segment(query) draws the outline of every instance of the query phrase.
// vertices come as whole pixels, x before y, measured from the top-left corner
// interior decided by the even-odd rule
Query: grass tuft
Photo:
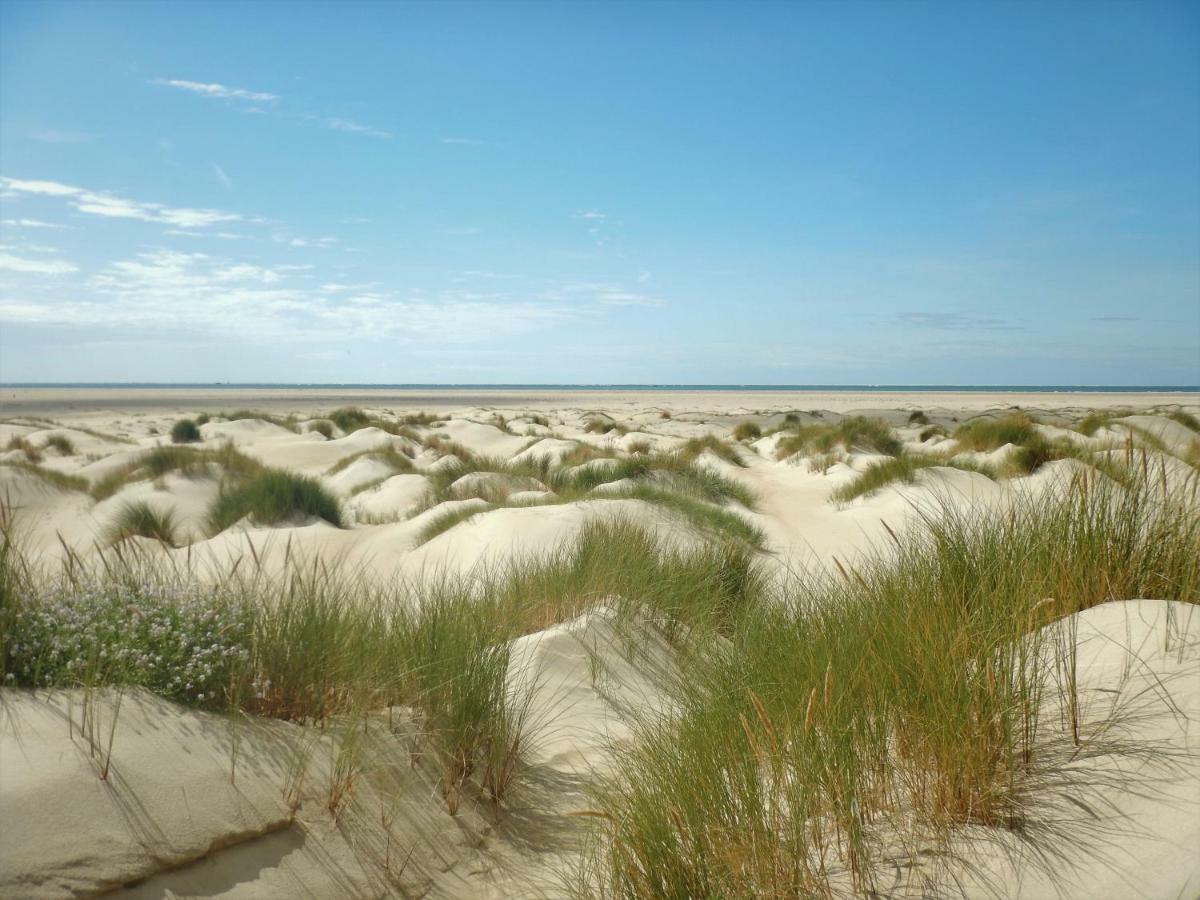
[[[1200,432],[1200,418],[1185,411],[1181,410],[1174,410],[1167,414],[1170,419],[1182,425],[1195,432]]]
[[[852,481],[836,489],[831,495],[831,500],[838,502],[847,502],[858,497],[872,494],[892,483],[899,482],[910,484],[914,482],[918,471],[933,467],[948,467],[975,472],[995,480],[997,474],[990,468],[963,460],[929,455],[903,454],[895,458],[875,463],[862,472]]]
[[[349,433],[371,424],[373,418],[359,407],[342,407],[329,413],[328,418],[335,426],[345,433]]]
[[[76,449],[72,441],[66,435],[56,435],[49,436],[44,447],[54,449],[59,455],[66,456],[74,455]]]
[[[1147,482],[1128,490],[1096,478],[1081,478],[1063,491],[1018,499],[1003,515],[973,512],[948,503],[923,510],[919,527],[896,536],[892,547],[825,575],[799,576],[754,604],[736,606],[727,641],[688,658],[686,675],[674,684],[672,711],[644,719],[634,745],[621,749],[615,774],[594,793],[591,817],[596,829],[579,894],[596,897],[822,897],[879,893],[892,888],[893,848],[912,842],[935,856],[962,825],[1015,830],[1031,841],[1045,840],[1027,800],[1048,780],[1059,790],[1077,791],[1089,773],[1066,765],[1075,755],[1125,752],[1104,721],[1089,729],[1058,710],[1071,708],[1073,644],[1048,637],[1041,626],[1106,600],[1156,596],[1194,602],[1200,594],[1200,524],[1192,509]]]
[[[271,525],[303,518],[314,517],[322,519],[340,528],[343,523],[338,501],[327,489],[314,479],[282,471],[265,470],[224,489],[214,502],[209,513],[209,529],[214,535],[247,516],[254,524]]]
[[[849,452],[856,449],[896,456],[902,452],[903,445],[884,421],[855,415],[835,425],[816,424],[793,426],[793,432],[779,441],[776,452],[777,458],[781,460],[800,452],[824,454],[840,447]]]
[[[729,443],[711,434],[707,434],[701,437],[688,439],[680,448],[678,452],[681,458],[687,461],[692,461],[706,451],[729,463],[743,468],[747,465],[742,459],[737,449]]]
[[[735,427],[732,433],[733,440],[738,441],[756,440],[762,437],[762,429],[757,423],[751,422],[742,422]]]
[[[170,436],[173,443],[180,444],[199,442],[202,438],[197,423],[191,419],[182,419],[175,422],[170,431]]]
[[[953,437],[958,443],[960,449],[970,451],[991,451],[1007,444],[1020,446],[1033,443],[1042,438],[1034,426],[1034,422],[1025,414],[1017,413],[995,418],[976,418],[962,424],[955,430]]]
[[[18,451],[23,452],[28,462],[35,465],[39,464],[43,458],[41,451],[24,437],[14,436],[7,442],[6,451]]]
[[[43,468],[35,464],[27,462],[8,462],[0,464],[34,476],[51,486],[63,490],[87,492],[90,484],[84,478],[55,470]]]
[[[118,511],[108,533],[108,541],[114,544],[134,536],[138,536],[157,540],[168,546],[176,546],[176,525],[172,511],[159,512],[143,501],[125,503]]]

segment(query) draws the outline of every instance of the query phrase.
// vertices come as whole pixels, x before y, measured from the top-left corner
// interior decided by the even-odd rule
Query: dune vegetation
[[[176,444],[181,444],[198,442],[202,439],[198,424],[192,419],[182,419],[175,422],[171,428],[170,435],[172,442]]]
[[[215,501],[209,514],[209,530],[215,534],[244,518],[257,525],[269,525],[306,518],[319,518],[337,527],[342,526],[342,516],[338,499],[315,479],[276,470],[266,470],[224,488]]]
[[[512,641],[606,604],[629,622],[650,623],[676,650],[679,677],[670,679],[671,704],[639,715],[635,739],[617,758],[614,774],[593,783],[586,854],[571,875],[581,896],[825,896],[843,888],[874,889],[887,835],[908,834],[945,841],[966,825],[1038,834],[1032,800],[1045,782],[1063,778],[1063,755],[1133,753],[1078,717],[1069,676],[1073,649],[1041,628],[1102,602],[1143,596],[1200,601],[1200,516],[1150,477],[1128,488],[1096,475],[1081,475],[1057,491],[1015,497],[1000,516],[933,501],[921,508],[918,525],[856,561],[770,580],[747,541],[712,538],[686,548],[667,547],[632,522],[594,523],[557,551],[453,578],[381,585],[336,567],[298,561],[288,579],[268,578],[251,564],[216,584],[197,583],[185,566],[130,549],[100,568],[76,562],[56,575],[23,558],[17,526],[6,512],[0,541],[0,642],[6,683],[33,686],[139,685],[179,703],[316,725],[398,708],[412,710],[423,754],[437,762],[441,801],[451,815],[465,802],[504,803],[522,777],[531,696],[511,683]],[[227,496],[228,516],[289,514],[298,506],[332,517],[311,484],[267,472]],[[1068,712],[1061,721],[1041,714],[1051,697]]]
[[[389,812],[352,810],[359,791],[376,801],[397,771],[422,773],[420,796],[398,793],[393,802],[487,824],[517,842],[547,778],[539,745],[557,732],[537,677],[526,676],[530,638],[554,640],[603,617],[611,648],[592,643],[573,665],[587,670],[564,704],[606,702],[619,712],[619,736],[593,747],[553,823],[571,851],[554,855],[558,879],[576,897],[824,897],[887,893],[899,869],[917,895],[951,891],[963,851],[1014,835],[1048,861],[1076,834],[1045,815],[1044,798],[1068,794],[1088,804],[1088,762],[1158,766],[1153,747],[1123,741],[1122,709],[1085,704],[1075,687],[1074,615],[1097,605],[1143,597],[1200,603],[1200,478],[1175,425],[1115,423],[1116,438],[1069,441],[1018,412],[966,421],[949,442],[923,448],[912,439],[923,423],[896,432],[879,418],[795,416],[777,436],[779,463],[725,425],[707,436],[658,434],[594,444],[553,436],[537,451],[514,415],[498,423],[389,418],[385,432],[410,428],[417,437],[329,447],[315,437],[247,427],[220,447],[167,443],[119,456],[120,464],[88,469],[70,460],[6,462],[13,469],[100,499],[105,532],[94,552],[33,553],[23,537],[40,523],[0,497],[0,675],[8,686],[64,690],[84,703],[138,689],[229,722],[230,779],[243,767],[236,732],[248,722],[289,723],[287,798],[311,771],[329,780],[322,804],[340,828],[361,828]],[[873,537],[801,563],[769,519],[794,484],[796,497],[815,496],[814,527],[878,525]],[[339,554],[354,532],[304,527],[315,519],[364,532],[389,502],[397,512],[378,541],[433,564],[380,574]],[[497,553],[461,570],[440,560],[477,540],[502,544],[524,520],[572,530],[527,552]],[[999,480],[981,504],[924,483],[929,468],[952,467]],[[206,513],[209,536],[243,521],[286,534],[286,549],[269,557],[259,532],[179,549]],[[880,524],[868,496],[892,483],[914,483],[904,515]],[[479,515],[545,504],[577,504],[574,510],[503,514],[488,528],[448,533]],[[325,420],[345,437],[380,420],[350,407]],[[91,501],[40,491],[14,478],[23,494],[79,510]],[[1019,478],[1055,460],[1072,460],[1026,483]],[[627,704],[630,678],[654,696]],[[106,740],[123,739],[116,711]],[[973,455],[1013,445],[984,464]],[[103,473],[89,484],[70,467]],[[380,504],[359,505],[378,487]]]
[[[798,422],[785,424],[785,435],[778,442],[776,451],[777,459],[783,459],[798,453],[826,453],[837,448],[845,450],[863,450],[888,455],[898,455],[904,447],[886,423],[880,420],[859,416],[850,417],[835,425],[817,423],[805,425]]]
[[[846,891],[870,893],[892,874],[884,859],[899,833],[945,846],[958,829],[973,826],[1019,832],[1038,843],[1034,801],[1044,785],[1070,778],[1063,763],[1082,752],[1098,756],[1142,753],[1109,736],[1106,721],[1083,728],[1071,678],[1075,646],[1041,627],[1108,600],[1152,596],[1200,602],[1200,516],[1146,484],[1129,491],[1092,476],[1059,492],[1015,502],[1005,515],[984,516],[943,504],[926,510],[919,529],[895,537],[894,547],[827,575],[809,575],[785,585],[773,602],[745,604],[727,639],[692,657],[675,695],[679,713],[647,719],[634,751],[622,756],[618,774],[595,791],[594,846],[582,871],[580,895],[597,897],[828,896]],[[1043,714],[1048,704],[1066,711],[1062,718]]]

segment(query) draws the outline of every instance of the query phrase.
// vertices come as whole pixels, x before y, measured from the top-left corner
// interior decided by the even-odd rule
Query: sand
[[[115,890],[128,897],[469,897],[562,896],[555,874],[577,853],[589,783],[607,770],[638,716],[664,707],[661,680],[673,670],[672,650],[601,606],[581,617],[517,641],[510,683],[534,684],[528,784],[508,821],[469,803],[454,817],[438,801],[435,773],[412,763],[404,724],[375,722],[366,730],[377,773],[332,815],[329,800],[336,735],[279,722],[241,722],[185,709],[137,690],[122,696],[110,757],[105,740],[118,695],[0,690],[0,897],[66,897]],[[173,549],[142,539],[145,552],[194,565],[203,577],[220,578],[240,559],[254,557],[266,572],[280,571],[288,557],[336,559],[357,575],[381,580],[462,573],[552,553],[592,522],[630,518],[672,542],[698,540],[692,528],[671,509],[623,496],[617,476],[576,502],[545,504],[553,495],[539,479],[477,472],[454,483],[445,502],[433,502],[430,477],[451,463],[410,437],[369,427],[330,437],[256,420],[214,421],[202,426],[203,448],[230,443],[255,461],[320,479],[342,502],[347,528],[312,519],[265,526],[243,523],[209,537],[206,511],[221,488],[217,475],[170,475],[126,484],[104,501],[49,483],[17,465],[0,465],[0,493],[21,519],[31,555],[49,566],[110,551],[112,521],[124,504],[139,501],[174,515],[182,545]],[[951,438],[921,442],[907,415],[917,409],[949,429],[970,415],[1016,407],[1042,411],[1044,434],[1119,454],[1124,442],[1148,431],[1171,452],[1187,453],[1195,433],[1157,413],[1120,419],[1087,438],[1067,428],[1089,408],[1200,409],[1200,395],[694,392],[653,394],[449,391],[7,389],[0,404],[0,448],[16,437],[42,447],[53,434],[70,438],[74,453],[43,449],[42,467],[96,481],[159,444],[179,416],[245,407],[306,420],[350,403],[396,415],[425,410],[446,416],[415,437],[438,436],[495,459],[559,459],[586,444],[623,457],[648,446],[667,451],[705,433],[726,437],[741,420],[769,426],[796,409],[822,422],[859,412],[882,415],[915,454],[954,446]],[[1183,604],[1144,600],[1104,604],[1075,617],[1083,649],[1081,683],[1097,716],[1116,690],[1145,704],[1125,735],[1178,754],[1183,763],[1170,770],[1123,771],[1110,759],[1091,760],[1097,784],[1110,784],[1096,840],[1116,842],[1098,865],[1086,842],[1063,848],[1063,860],[1049,868],[1011,841],[963,845],[972,864],[956,874],[967,897],[1191,897],[1200,894],[1200,866],[1186,850],[1200,846],[1200,747],[1193,722],[1200,718],[1200,616]],[[759,498],[753,511],[731,501],[725,509],[763,531],[768,562],[780,572],[847,559],[878,545],[934,498],[982,510],[1070,477],[1080,463],[1060,459],[1030,477],[997,482],[975,473],[939,466],[846,504],[830,503],[830,495],[881,456],[854,450],[820,470],[804,458],[776,459],[777,435],[738,445],[742,468],[706,453],[697,462],[750,488]],[[425,528],[450,511],[476,513],[426,541]],[[1151,447],[1167,478],[1183,481],[1186,464]],[[629,428],[628,434],[589,432],[587,423],[603,415]],[[397,471],[370,450],[411,454],[411,471]],[[92,740],[81,731],[86,707],[100,716]],[[1155,700],[1154,684],[1167,686],[1176,711]],[[614,463],[599,458],[583,464],[604,474]],[[295,777],[299,757],[308,759],[302,784]],[[23,450],[10,450],[2,461],[23,462]]]

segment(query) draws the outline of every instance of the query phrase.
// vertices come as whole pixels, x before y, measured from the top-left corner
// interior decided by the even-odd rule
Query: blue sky
[[[4,0],[0,23],[0,381],[92,381],[1198,384],[1200,380],[1200,8],[1193,4],[651,3],[38,3]]]

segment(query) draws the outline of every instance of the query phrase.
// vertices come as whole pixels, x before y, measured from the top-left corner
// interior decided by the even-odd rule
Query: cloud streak
[[[392,133],[343,118],[332,117],[326,120],[327,127],[333,130],[349,133],[359,134],[375,138],[390,139],[394,137]]]
[[[107,218],[132,219],[165,224],[181,228],[200,228],[223,222],[242,220],[241,215],[211,209],[175,208],[156,203],[144,203],[53,181],[27,180],[0,177],[0,186],[11,192],[63,198],[78,211],[87,214]]]
[[[271,93],[230,87],[217,83],[207,83],[175,79],[157,79],[150,83],[170,87],[206,97],[221,99],[233,99],[257,102],[271,102],[279,100],[279,96]]]
[[[78,270],[77,266],[69,262],[58,260],[31,260],[0,252],[0,270],[12,271],[31,274],[60,275],[69,274]]]

